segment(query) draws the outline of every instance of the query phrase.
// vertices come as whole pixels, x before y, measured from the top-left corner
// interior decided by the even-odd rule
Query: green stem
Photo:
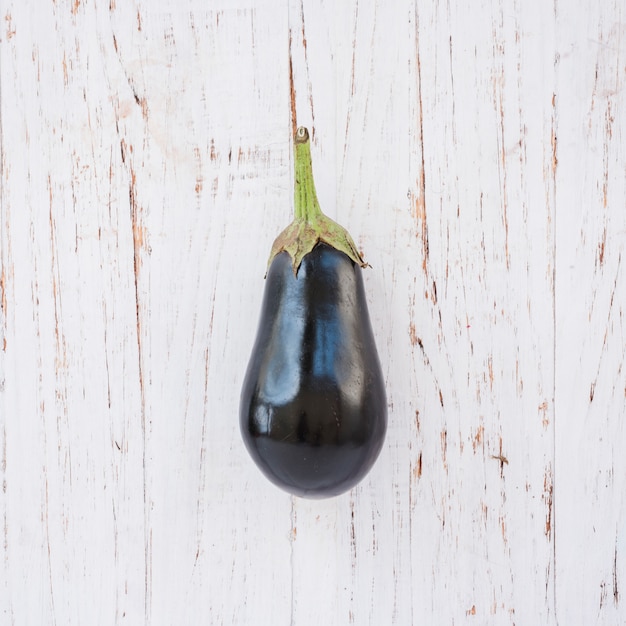
[[[296,276],[303,258],[319,243],[324,243],[344,253],[356,264],[362,267],[367,265],[363,260],[350,235],[344,228],[326,216],[321,210],[317,197],[314,183],[308,129],[299,126],[295,136],[295,175],[294,198],[294,221],[281,232],[274,242],[268,262],[268,268],[276,255],[284,251],[291,257],[294,275]]]
[[[304,127],[299,127],[295,136],[295,176],[294,199],[294,215],[296,220],[302,220],[313,224],[317,222],[322,214],[317,197],[313,175],[309,136],[308,130]]]

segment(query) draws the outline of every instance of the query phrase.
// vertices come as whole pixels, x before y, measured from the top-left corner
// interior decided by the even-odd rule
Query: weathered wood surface
[[[229,625],[408,624],[617,624],[626,623],[626,327],[626,14],[620,1],[555,3],[278,0],[149,1],[95,0],[3,0],[0,39],[0,304],[0,526],[0,623],[9,625],[212,624]],[[244,451],[237,428],[238,395],[253,338],[262,293],[264,266],[272,239],[290,219],[292,110],[312,130],[314,167],[322,206],[353,233],[371,266],[365,281],[388,392],[390,423],[385,449],[368,479],[344,497],[314,502],[291,498],[265,482]]]

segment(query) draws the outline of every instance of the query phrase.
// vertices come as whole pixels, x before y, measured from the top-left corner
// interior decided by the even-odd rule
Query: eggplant
[[[248,452],[267,478],[279,487],[296,496],[318,498],[336,496],[357,484],[371,469],[383,446],[387,424],[387,403],[383,378],[368,311],[361,268],[366,266],[348,231],[321,213],[313,180],[308,130],[300,126],[295,135],[295,219],[277,238],[271,250],[258,331],[241,391],[240,416],[241,434]]]

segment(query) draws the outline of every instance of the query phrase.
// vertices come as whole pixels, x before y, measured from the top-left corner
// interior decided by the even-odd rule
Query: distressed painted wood
[[[142,1],[100,0],[4,0],[0,33],[0,526],[0,624],[211,624],[220,625],[415,624],[616,624],[625,622],[626,462],[625,276],[626,210],[626,29],[621,3],[458,2],[287,0]],[[347,495],[324,501],[300,500],[278,491],[262,477],[244,451],[238,432],[238,396],[254,335],[270,242],[290,219],[293,176],[290,138],[295,118],[310,128],[317,189],[324,210],[350,230],[371,266],[364,279],[387,387],[390,419],[386,445],[370,475]]]
[[[626,28],[619,3],[587,4],[584,12],[564,16],[557,29],[557,61],[558,159],[556,183],[557,204],[556,329],[556,357],[557,361],[556,400],[559,410],[556,426],[555,472],[556,574],[558,613],[564,622],[614,624],[625,622],[624,593],[626,577],[626,428],[624,422],[626,411],[626,276],[623,269],[626,252]]]

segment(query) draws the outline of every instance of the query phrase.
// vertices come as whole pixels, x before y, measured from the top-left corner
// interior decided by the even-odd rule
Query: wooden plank
[[[404,352],[393,354],[391,330],[395,328],[395,313],[388,304],[394,289],[392,261],[395,244],[404,245],[402,239],[393,242],[397,222],[403,219],[400,206],[405,205],[408,170],[408,99],[400,95],[408,89],[409,33],[409,4],[403,1],[343,4],[308,2],[290,4],[294,88],[299,119],[310,119],[314,126],[313,161],[318,191],[323,210],[350,230],[372,268],[363,272],[373,326],[386,380],[389,406],[393,407],[401,380],[392,369],[393,358],[400,364],[410,348],[405,340]],[[408,494],[401,486],[409,465],[409,443],[403,435],[406,425],[395,422],[392,410],[388,439],[382,454],[369,476],[349,493],[325,502],[293,501],[293,569],[294,601],[293,624],[341,623],[354,624],[411,623],[410,525],[407,514]],[[306,55],[303,49],[302,36],[306,37]]]
[[[416,36],[413,66],[410,200],[413,219],[412,281],[408,286],[410,319],[406,330],[413,344],[410,413],[417,426],[410,478],[414,622],[514,624],[551,623],[554,618],[552,498],[554,429],[553,382],[553,332],[554,202],[551,139],[553,121],[552,98],[553,18],[547,5],[500,5],[486,2],[469,5],[417,4],[415,16]]]
[[[556,292],[557,296],[556,393],[557,419],[555,500],[557,609],[560,624],[614,624],[626,622],[626,609],[623,593],[626,570],[626,475],[624,414],[626,410],[626,384],[625,347],[626,279],[624,264],[626,253],[626,81],[626,27],[620,17],[621,3],[586,3],[576,13],[558,9],[557,174],[557,245]]]
[[[273,42],[277,37],[287,44],[286,20],[277,21],[275,11],[264,13],[250,6],[216,11],[156,16],[146,9],[138,44],[133,33],[125,34],[128,82],[138,86],[140,100],[147,110],[141,136],[137,138],[129,167],[136,187],[133,210],[143,379],[147,470],[145,516],[150,540],[146,548],[148,573],[146,621],[155,624],[198,620],[197,615],[207,615],[210,623],[253,623],[260,616],[272,623],[288,623],[291,592],[289,562],[290,502],[266,483],[245,453],[237,430],[239,392],[256,325],[250,323],[260,306],[266,255],[272,239],[256,241],[266,222],[274,220],[273,209],[288,199],[288,144],[276,138],[288,139],[287,57],[277,64]],[[272,66],[275,73],[269,78],[258,69]],[[118,24],[129,23],[121,13]]]
[[[128,206],[128,187],[118,176],[120,142],[111,143],[109,134],[115,123],[109,100],[93,14],[75,14],[51,3],[41,6],[21,2],[5,4],[9,35],[2,40],[2,268],[6,339],[2,355],[5,368],[3,408],[4,557],[3,614],[8,624],[101,623],[143,619],[144,607],[142,444],[134,293],[132,243]]]

